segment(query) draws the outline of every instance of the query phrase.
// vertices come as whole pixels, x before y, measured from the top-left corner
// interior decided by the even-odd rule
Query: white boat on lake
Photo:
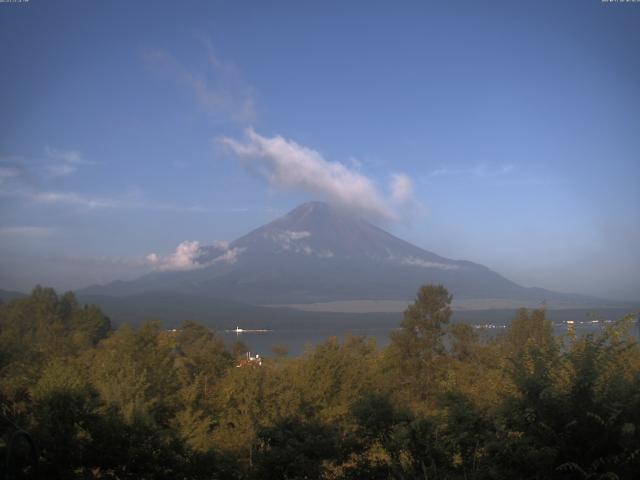
[[[246,333],[262,333],[271,332],[274,330],[266,329],[247,329],[241,328],[237,325],[235,329],[227,330],[224,331],[226,332],[239,334]]]

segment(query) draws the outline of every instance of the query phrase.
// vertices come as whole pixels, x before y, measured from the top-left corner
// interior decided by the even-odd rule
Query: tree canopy
[[[236,367],[246,348],[240,343],[226,345],[218,334],[205,326],[186,321],[173,332],[150,320],[136,329],[125,325],[115,329],[98,307],[80,305],[71,292],[59,295],[50,288],[37,287],[30,296],[0,304],[0,404],[2,416],[0,455],[4,478],[32,478],[37,467],[40,478],[63,479],[486,479],[635,479],[640,469],[640,345],[630,333],[631,317],[610,324],[596,335],[555,337],[544,310],[519,311],[502,335],[488,336],[466,324],[451,323],[451,296],[442,285],[424,285],[385,349],[364,337],[330,338],[295,358],[280,344],[261,366]],[[27,437],[37,446],[37,461],[33,460]]]

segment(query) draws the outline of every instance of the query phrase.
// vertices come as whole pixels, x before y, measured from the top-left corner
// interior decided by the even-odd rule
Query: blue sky
[[[206,244],[233,239],[308,200],[322,198],[351,207],[397,235],[441,255],[480,262],[525,285],[625,299],[640,299],[640,53],[640,3],[605,3],[598,0],[552,1],[358,2],[134,2],[34,1],[0,6],[0,288],[27,290],[38,282],[64,289],[138,275],[152,267],[144,259],[151,252],[166,255],[187,239]]]

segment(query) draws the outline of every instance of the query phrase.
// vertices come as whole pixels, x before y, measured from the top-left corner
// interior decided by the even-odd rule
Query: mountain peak
[[[199,267],[192,270],[151,274],[122,286],[114,285],[114,290],[129,293],[155,290],[176,291],[256,303],[292,303],[363,299],[408,299],[423,283],[443,283],[455,296],[471,298],[530,298],[532,293],[483,266],[442,257],[400,239],[342,207],[316,201],[301,204],[285,215],[252,231],[228,245],[203,247],[205,254],[198,258]]]
[[[292,210],[291,213],[298,211],[325,211],[331,208],[326,202],[320,201],[310,201],[301,204]]]
[[[283,216],[253,231],[234,242],[231,246],[245,249],[245,259],[253,252],[258,252],[263,258],[267,255],[295,254],[299,256],[316,257],[324,260],[329,259],[347,258],[381,262],[397,262],[419,258],[426,264],[443,264],[445,260],[432,253],[415,247],[379,228],[346,209],[319,201],[314,201],[301,204]]]
[[[332,213],[336,213],[340,210],[338,207],[332,206],[327,203],[320,201],[311,201],[302,204],[296,207],[282,218],[295,219],[301,219],[309,216],[316,217],[320,217],[328,215]]]
[[[367,225],[374,227],[364,220],[342,207],[330,204],[320,201],[310,201],[302,204],[296,207],[288,213],[264,227],[269,228],[287,230],[303,230],[317,235],[326,236],[334,236],[340,231],[349,230]]]

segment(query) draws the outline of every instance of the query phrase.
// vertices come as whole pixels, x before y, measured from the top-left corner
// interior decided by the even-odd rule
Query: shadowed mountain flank
[[[467,261],[449,259],[418,247],[398,238],[352,213],[322,202],[309,202],[299,206],[287,214],[250,232],[227,245],[202,246],[192,268],[180,271],[156,271],[129,282],[114,282],[108,285],[88,287],[79,293],[119,296],[155,291],[169,291],[260,304],[312,303],[360,299],[393,300],[411,300],[420,285],[427,283],[442,283],[458,299],[498,299],[558,302],[585,304],[594,300],[582,296],[561,294],[542,289],[522,287],[484,266]]]

